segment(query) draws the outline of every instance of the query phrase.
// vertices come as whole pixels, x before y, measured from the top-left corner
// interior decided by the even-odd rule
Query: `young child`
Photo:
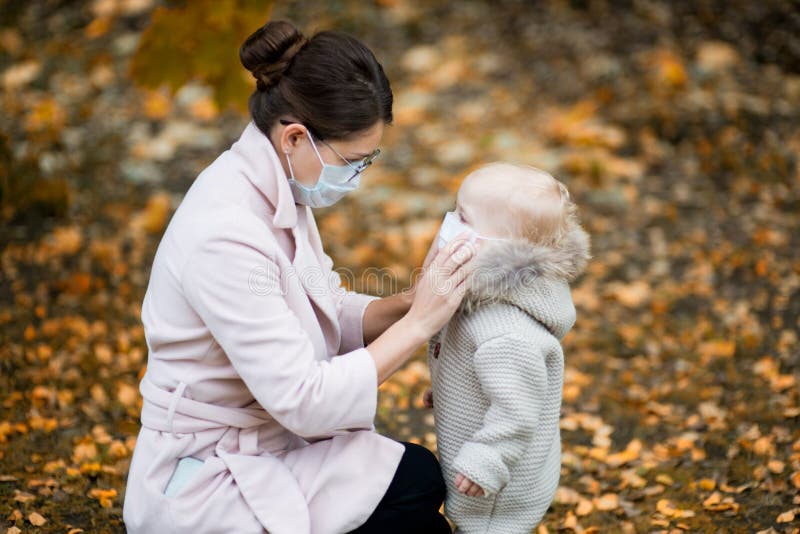
[[[548,174],[531,167],[494,162],[468,175],[459,189],[455,211],[447,214],[439,234],[440,247],[467,229],[478,247],[476,268],[468,281],[470,287],[459,311],[430,342],[428,355],[432,384],[424,403],[433,407],[440,460],[447,487],[445,512],[462,533],[528,534],[538,524],[551,503],[559,482],[561,455],[559,422],[563,377],[563,355],[560,341],[576,321],[568,283],[582,272],[589,257],[589,238],[577,222],[576,211],[565,186]]]

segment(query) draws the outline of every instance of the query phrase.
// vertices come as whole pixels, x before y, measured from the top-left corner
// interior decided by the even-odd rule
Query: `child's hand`
[[[460,493],[470,496],[482,497],[484,493],[483,489],[478,485],[460,473],[455,476],[455,486]]]
[[[432,389],[428,388],[424,393],[423,396],[423,405],[427,408],[433,408],[433,394]]]

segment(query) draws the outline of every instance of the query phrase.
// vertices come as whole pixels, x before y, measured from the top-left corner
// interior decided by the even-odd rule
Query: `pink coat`
[[[268,138],[251,122],[237,141],[198,176],[175,213],[157,250],[141,312],[149,352],[147,370],[140,387],[144,399],[141,428],[128,477],[123,514],[128,533],[183,532],[195,534],[219,533],[332,534],[353,530],[367,519],[387,489],[404,450],[402,445],[373,431],[377,400],[377,372],[372,358],[363,346],[362,320],[365,307],[373,297],[345,291],[324,249],[310,208],[295,204],[283,168]],[[163,495],[178,459],[187,455],[205,460],[199,472],[173,497]]]

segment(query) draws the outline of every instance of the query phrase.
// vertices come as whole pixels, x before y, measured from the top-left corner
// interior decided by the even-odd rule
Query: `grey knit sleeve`
[[[474,366],[482,389],[491,402],[482,425],[464,444],[453,461],[454,468],[482,487],[487,496],[497,493],[505,486],[509,479],[509,471],[524,452],[533,438],[540,412],[547,389],[547,372],[542,352],[520,337],[511,334],[490,339],[479,346],[474,356]]]

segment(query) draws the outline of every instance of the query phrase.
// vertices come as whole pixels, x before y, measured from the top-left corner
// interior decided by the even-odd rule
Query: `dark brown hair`
[[[382,68],[371,51],[354,37],[339,32],[323,31],[308,39],[289,21],[272,21],[264,25],[247,38],[240,48],[240,60],[257,80],[256,90],[249,99],[249,111],[257,127],[268,136],[276,121],[285,115],[290,115],[310,129],[312,134],[322,139],[344,139],[353,134],[368,129],[377,122],[391,123],[393,98],[389,82]]]

